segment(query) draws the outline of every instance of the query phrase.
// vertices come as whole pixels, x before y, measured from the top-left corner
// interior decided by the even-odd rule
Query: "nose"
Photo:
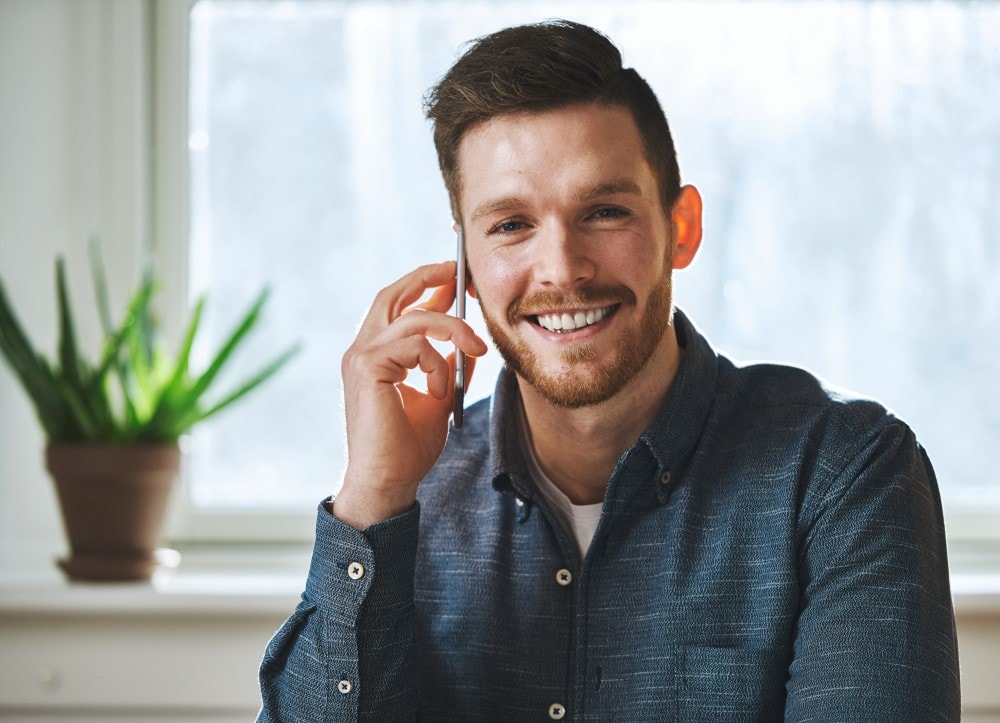
[[[563,224],[554,224],[536,235],[533,256],[534,279],[536,283],[547,287],[568,290],[587,283],[594,277],[595,269],[584,239],[574,232],[572,228]]]

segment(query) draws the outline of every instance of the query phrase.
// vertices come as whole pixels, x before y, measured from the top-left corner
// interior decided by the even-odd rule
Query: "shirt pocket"
[[[760,650],[728,647],[687,647],[682,649],[680,664],[676,669],[679,679],[677,683],[679,721],[783,721],[788,671],[787,652],[783,649]]]

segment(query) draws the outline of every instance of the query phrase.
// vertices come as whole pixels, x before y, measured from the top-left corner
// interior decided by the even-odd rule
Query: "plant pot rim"
[[[176,442],[165,444],[128,444],[50,443],[45,448],[45,464],[50,473],[57,475],[67,472],[73,473],[86,470],[96,473],[104,473],[111,467],[138,470],[176,470],[179,466],[181,455],[179,446]]]
[[[179,447],[179,441],[175,440],[166,442],[149,442],[133,443],[111,442],[46,441],[46,449],[58,448],[63,449],[138,449],[149,448],[153,449],[172,448]]]

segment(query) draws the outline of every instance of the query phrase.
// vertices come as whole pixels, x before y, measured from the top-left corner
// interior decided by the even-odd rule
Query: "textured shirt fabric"
[[[492,397],[467,409],[463,428],[451,431],[445,452],[421,485],[414,509],[359,532],[333,518],[326,504],[319,509],[313,560],[301,603],[269,644],[261,667],[262,721],[530,720],[621,721],[959,721],[960,712],[958,662],[940,498],[931,465],[908,427],[877,404],[831,391],[803,370],[775,365],[738,366],[715,352],[678,311],[675,325],[684,351],[678,372],[653,423],[619,460],[608,483],[602,516],[585,559],[532,484],[510,415],[518,391],[516,378],[503,372]]]

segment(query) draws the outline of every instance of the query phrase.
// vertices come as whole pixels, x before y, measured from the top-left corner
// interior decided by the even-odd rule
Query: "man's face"
[[[661,348],[671,315],[671,223],[661,204],[657,182],[645,159],[641,138],[628,110],[587,104],[541,113],[503,116],[469,130],[459,148],[460,197],[471,278],[490,333],[508,366],[554,405],[573,408],[600,403],[620,392]]]

